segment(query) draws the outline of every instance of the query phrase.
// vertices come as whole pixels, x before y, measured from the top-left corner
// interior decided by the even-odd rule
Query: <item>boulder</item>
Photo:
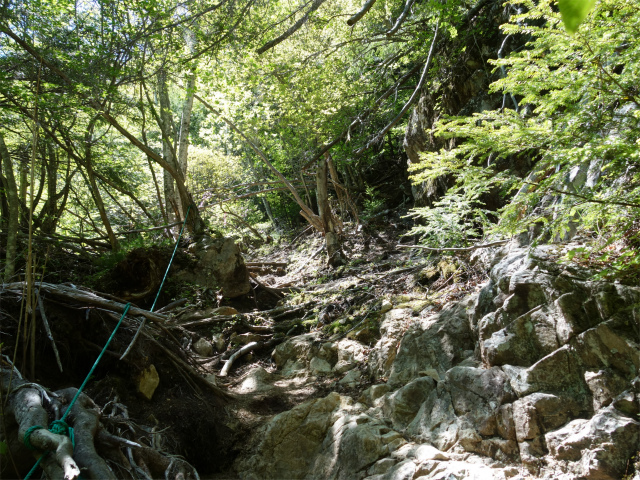
[[[312,374],[316,375],[321,374],[327,374],[331,373],[332,369],[331,365],[325,360],[321,358],[317,357],[313,357],[309,364],[309,368]]]
[[[454,445],[458,439],[460,428],[456,414],[454,409],[449,391],[442,384],[438,384],[436,388],[430,392],[427,398],[422,404],[418,412],[412,422],[406,427],[406,432],[412,440],[422,443],[427,443],[432,445],[445,452]]]
[[[317,357],[325,361],[326,351],[322,351],[325,355],[320,355],[320,332],[314,332],[307,334],[301,335],[291,338],[277,346],[272,353],[272,357],[277,367],[282,369],[284,375],[302,370],[307,368],[312,358]]]
[[[207,340],[203,338],[199,338],[193,345],[194,351],[199,355],[205,357],[210,357],[213,353],[213,345]]]
[[[237,388],[238,393],[245,394],[262,392],[273,389],[274,375],[269,373],[262,367],[258,367],[253,369],[244,376],[243,376],[239,385]]]
[[[345,385],[352,386],[356,385],[361,379],[362,375],[360,371],[358,370],[349,370],[345,376],[339,381],[339,384]]]
[[[421,376],[421,372],[430,369],[435,369],[441,377],[452,367],[473,354],[474,344],[467,313],[467,309],[471,300],[467,299],[452,306],[435,315],[428,317],[412,324],[401,339],[399,348],[394,348],[398,355],[389,354],[387,358],[395,357],[389,370],[383,368],[383,372],[389,371],[389,385],[398,386],[405,384],[412,379]]]
[[[454,411],[458,417],[467,419],[477,432],[483,436],[490,436],[497,435],[497,417],[500,406],[514,400],[515,396],[511,388],[507,375],[499,368],[495,367],[488,369],[458,366],[451,369],[445,374],[445,386],[449,390]]]
[[[583,377],[580,360],[569,346],[565,345],[544,357],[528,368],[505,365],[501,368],[509,378],[513,390],[519,398],[536,392],[559,393],[570,393],[574,397],[586,397],[588,390]]]
[[[369,367],[371,375],[376,379],[387,378],[396,355],[397,351],[397,346],[411,318],[411,311],[408,309],[392,309],[385,314],[379,328],[381,337],[373,348],[369,358]]]
[[[352,369],[362,363],[365,359],[365,347],[359,342],[349,339],[342,339],[337,342],[334,345],[337,352],[337,361],[333,368],[334,372],[340,374]]]
[[[200,242],[189,245],[188,251],[195,257],[195,265],[178,271],[171,276],[181,281],[185,281],[197,284],[203,288],[210,288],[214,290],[222,289],[223,296],[234,298],[250,292],[250,285],[249,274],[240,251],[234,240],[230,238],[219,238],[205,237]]]
[[[572,399],[544,393],[534,393],[514,402],[512,407],[516,438],[520,442],[533,439],[564,424],[570,419],[575,418],[584,412],[579,404]]]
[[[611,404],[613,400],[627,388],[628,382],[613,370],[608,368],[595,371],[587,371],[584,375],[586,384],[591,392],[593,400],[593,410],[596,411]]]
[[[383,406],[383,410],[385,417],[390,418],[394,428],[401,430],[405,428],[414,418],[429,395],[435,389],[436,383],[431,377],[421,377],[412,381],[403,387],[385,397]]]
[[[384,395],[392,389],[388,385],[384,384],[376,384],[378,385],[373,385],[362,392],[357,401],[367,406],[371,407],[375,405],[377,400],[384,397]]]
[[[212,343],[215,347],[218,353],[223,353],[226,349],[226,342],[223,334],[214,334],[212,337]]]
[[[362,478],[369,467],[405,443],[400,434],[391,430],[382,422],[362,413],[349,397],[344,397],[334,392],[324,398],[310,400],[276,416],[258,432],[259,442],[251,456],[239,460],[235,467],[241,479],[343,479]]]
[[[640,422],[623,415],[612,407],[606,407],[600,411],[589,420],[583,419],[574,420],[561,429],[546,434],[546,443],[548,447],[550,456],[556,460],[567,461],[569,471],[580,478],[604,480],[613,480],[622,478],[630,458],[637,453],[640,443]]]
[[[503,365],[530,366],[538,360],[552,352],[560,346],[556,334],[556,325],[554,319],[546,309],[541,307],[535,307],[534,309],[517,318],[506,327],[492,334],[490,338],[483,342],[481,347],[483,360],[490,365]]]

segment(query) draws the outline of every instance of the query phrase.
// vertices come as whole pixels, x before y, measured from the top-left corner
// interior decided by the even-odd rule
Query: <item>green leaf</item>
[[[4,454],[3,455],[7,454],[9,450],[6,442],[2,441],[1,443],[0,441],[0,454]]]
[[[559,0],[559,7],[564,25],[567,31],[571,34],[575,33],[582,22],[593,7],[595,3],[595,0]]]

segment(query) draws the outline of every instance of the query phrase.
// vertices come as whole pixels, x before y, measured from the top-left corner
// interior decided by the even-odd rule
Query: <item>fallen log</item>
[[[120,313],[124,312],[126,304],[111,300],[106,299],[86,290],[82,290],[68,286],[52,284],[43,282],[38,284],[41,291],[71,301],[102,308]],[[129,314],[133,316],[140,316],[144,317],[158,325],[164,325],[169,317],[157,313],[153,313],[132,305],[129,310]],[[23,290],[24,282],[15,282],[7,284],[3,284],[0,293],[3,291],[13,291],[21,294]]]
[[[234,362],[239,358],[243,356],[251,351],[265,348],[269,348],[274,346],[281,342],[284,339],[272,339],[265,342],[251,342],[246,345],[242,347],[230,356],[223,367],[218,375],[220,377],[224,377],[228,376],[230,370]]]
[[[165,306],[157,310],[156,313],[165,313],[181,306],[187,303],[189,299],[185,298],[183,298],[172,302]]]

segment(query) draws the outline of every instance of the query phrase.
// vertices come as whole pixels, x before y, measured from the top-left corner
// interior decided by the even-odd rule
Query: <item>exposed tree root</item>
[[[124,414],[109,417],[110,422],[103,423],[104,413],[88,396],[81,394],[66,419],[67,423],[73,430],[74,441],[68,436],[50,432],[47,428],[54,420],[59,420],[78,391],[73,387],[51,393],[40,385],[26,380],[4,360],[0,369],[0,391],[2,395],[2,410],[3,418],[2,439],[9,447],[10,462],[2,462],[2,478],[24,477],[39,458],[45,455],[40,465],[50,480],[74,480],[82,474],[84,478],[100,479],[139,478],[142,470],[147,478],[198,479],[197,471],[184,460],[171,457],[150,446],[145,446],[141,437],[147,433],[129,420],[124,409]],[[116,434],[107,430],[110,425],[112,429],[114,424],[126,427],[126,431]],[[32,459],[28,454],[29,450],[24,441],[26,432],[30,433],[28,440],[33,450]],[[133,440],[119,435],[134,436]],[[45,427],[33,430],[34,426]]]

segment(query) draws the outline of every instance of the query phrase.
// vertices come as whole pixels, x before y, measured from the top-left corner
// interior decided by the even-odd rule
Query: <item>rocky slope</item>
[[[238,476],[247,479],[311,478],[324,479],[503,479],[507,478],[600,479],[640,478],[632,463],[640,448],[640,376],[640,324],[637,316],[640,303],[640,288],[590,280],[591,272],[557,262],[560,246],[522,247],[510,244],[498,250],[484,251],[475,258],[490,272],[489,279],[480,291],[439,311],[429,307],[420,311],[411,304],[384,305],[379,338],[372,348],[348,338],[326,343],[317,332],[295,337],[278,346],[272,355],[278,371],[270,373],[260,367],[249,372],[236,387],[238,394],[257,396],[265,404],[284,390],[319,383],[324,379],[337,377],[333,390],[343,390],[351,394],[332,393],[305,401],[268,419],[254,431],[252,439],[234,465]],[[366,382],[372,383],[366,390],[348,389]]]

